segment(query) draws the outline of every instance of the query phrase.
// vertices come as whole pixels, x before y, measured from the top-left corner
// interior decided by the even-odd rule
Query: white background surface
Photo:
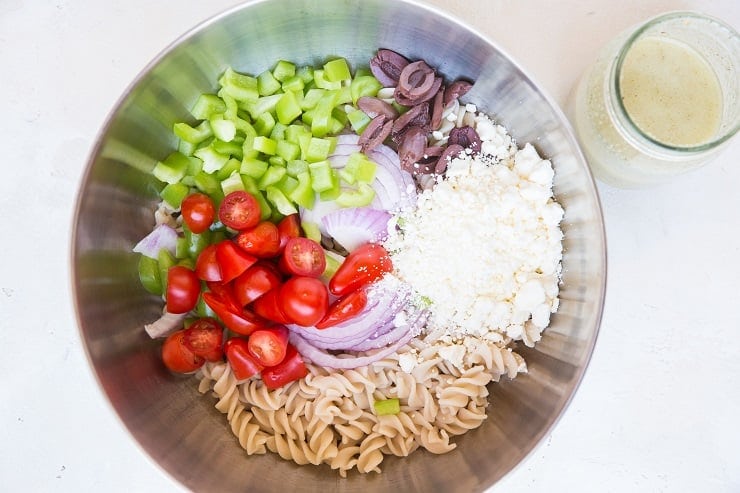
[[[73,208],[77,187],[91,144],[108,111],[135,75],[164,47],[195,24],[237,3],[233,0],[193,1],[0,0],[0,155],[4,176],[0,181],[0,214],[3,240],[0,261],[0,390],[0,478],[3,491],[183,491],[144,455],[126,433],[94,382],[79,340],[70,293],[68,250]],[[599,185],[607,225],[609,272],[606,305],[600,337],[584,382],[558,426],[523,464],[493,488],[493,492],[678,491],[740,492],[740,264],[740,139],[736,139],[723,155],[705,168],[659,188],[629,192]],[[561,105],[575,80],[603,43],[630,25],[662,11],[691,8],[709,12],[740,28],[740,2],[733,0],[707,2],[643,0],[599,1],[434,1],[500,43]]]

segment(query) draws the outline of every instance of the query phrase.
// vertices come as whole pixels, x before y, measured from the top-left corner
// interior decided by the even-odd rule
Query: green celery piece
[[[256,118],[254,123],[254,127],[258,135],[263,136],[267,136],[270,134],[276,123],[275,119],[271,113],[267,112],[261,114]]]
[[[299,145],[294,143],[287,140],[278,140],[277,143],[276,154],[287,162],[298,159],[301,153]]]
[[[170,184],[179,182],[187,173],[190,167],[192,157],[186,156],[178,151],[175,151],[168,156],[162,161],[158,162],[155,166],[152,172],[155,177],[162,182]]]
[[[195,156],[203,161],[203,171],[209,173],[213,173],[221,169],[226,163],[231,158],[227,155],[222,154],[218,152],[211,146],[207,146],[199,149],[194,152]]]
[[[276,64],[272,71],[274,78],[281,82],[282,82],[295,75],[296,73],[296,66],[291,62],[284,60],[279,60]]]
[[[302,92],[305,86],[304,80],[299,75],[295,75],[283,81],[281,88],[284,92]]]
[[[253,139],[253,148],[258,151],[264,154],[273,155],[276,153],[277,147],[277,142],[269,137],[259,135]]]
[[[270,166],[272,166],[285,167],[287,163],[286,160],[279,156],[275,155],[269,157],[268,162]]]
[[[380,416],[387,415],[397,415],[400,411],[400,402],[398,398],[384,399],[386,400],[375,401],[373,405],[376,415]]]
[[[218,96],[214,94],[201,94],[196,101],[191,111],[192,116],[199,120],[208,120],[212,115],[219,114],[223,114],[226,110],[226,103]]]
[[[313,190],[319,193],[330,189],[333,187],[333,171],[328,160],[324,160],[308,164],[308,166],[311,178]]]
[[[356,134],[360,135],[371,121],[370,117],[360,109],[354,109],[347,113],[347,118],[350,125]]]
[[[303,113],[299,103],[295,95],[291,90],[282,94],[276,105],[275,110],[278,121],[285,125],[289,124]]]
[[[327,81],[332,82],[340,82],[351,79],[351,74],[346,59],[342,58],[339,58],[326,62],[323,67],[324,72],[323,74]]]
[[[244,183],[242,177],[238,171],[234,171],[231,175],[221,181],[221,188],[224,194],[227,195],[232,192],[237,191],[241,191],[245,190]]]
[[[215,140],[211,143],[211,147],[217,152],[221,154],[228,155],[234,158],[241,160],[243,157],[243,147],[240,143],[239,145],[235,139],[230,142],[226,142],[219,140]]]
[[[290,197],[290,194],[299,186],[299,181],[295,178],[285,174],[275,185],[282,193],[288,197]]]
[[[202,192],[209,195],[220,189],[220,182],[214,175],[206,173],[202,171],[194,175],[194,185]]]
[[[188,186],[181,183],[172,183],[167,185],[166,185],[160,193],[161,199],[174,209],[179,209],[184,198],[189,194],[190,190]]]
[[[275,186],[268,186],[265,191],[268,201],[271,202],[280,213],[285,216],[297,213],[298,211],[292,202]]]
[[[271,71],[267,70],[260,74],[257,78],[258,86],[258,95],[263,96],[272,95],[281,89],[281,83],[274,76]]]
[[[208,229],[199,234],[194,233],[185,225],[183,228],[184,237],[187,247],[187,255],[189,258],[196,259],[203,250],[211,243],[212,237],[212,232]]]
[[[380,89],[382,88],[382,85],[375,77],[371,76],[356,76],[350,84],[350,90],[352,103],[356,104],[358,99],[364,96],[375,97]]]
[[[375,196],[375,192],[372,187],[364,183],[360,183],[355,190],[343,190],[335,199],[336,203],[342,207],[363,207],[369,205]]]
[[[286,174],[286,169],[282,167],[276,166],[270,166],[259,180],[257,184],[259,190],[266,190],[267,187],[275,184],[279,182]]]
[[[261,178],[265,173],[268,168],[268,163],[263,160],[255,158],[249,158],[245,157],[242,161],[240,169],[240,174],[246,175],[252,178],[257,179]]]
[[[377,169],[377,165],[364,154],[359,152],[355,152],[350,155],[346,164],[339,174],[342,179],[349,184],[353,184],[357,182],[370,184],[374,180]]]
[[[163,248],[158,252],[157,260],[162,288],[162,293],[166,292],[167,284],[167,277],[169,269],[176,264],[177,261],[174,257],[168,250]]]
[[[223,167],[216,172],[215,173],[216,178],[220,180],[224,180],[230,177],[234,172],[238,172],[241,167],[241,160],[234,158],[230,158]]]
[[[314,222],[308,221],[301,221],[301,229],[303,230],[305,237],[315,241],[319,244],[321,241],[321,233],[318,224]]]
[[[313,75],[314,69],[310,66],[302,66],[296,69],[295,75],[299,77],[303,80],[304,84],[308,84],[312,82],[314,77]]]
[[[176,136],[183,141],[193,144],[198,144],[213,135],[213,132],[210,125],[206,119],[195,127],[191,127],[188,123],[182,122],[173,124],[173,131]]]
[[[296,177],[298,184],[293,190],[288,193],[288,197],[295,203],[302,207],[309,209],[312,209],[315,203],[316,195],[312,187],[310,172],[306,169],[305,171],[298,173]]]
[[[236,126],[232,120],[225,119],[222,115],[216,115],[208,120],[214,136],[221,141],[228,142],[232,141],[236,135]]]
[[[285,138],[285,131],[288,126],[276,121],[274,126],[269,135],[270,138],[277,141],[284,140]]]
[[[308,110],[313,109],[326,92],[326,90],[317,88],[313,88],[306,91],[306,92],[301,103],[301,109],[304,111]]]
[[[298,159],[287,161],[286,166],[287,174],[294,177],[298,177],[299,173],[308,172],[308,164],[306,161]]]
[[[163,289],[160,275],[159,264],[156,260],[141,254],[138,264],[138,272],[140,281],[142,285],[149,293],[157,295],[163,295]]]
[[[330,81],[326,78],[324,69],[315,69],[314,72],[314,81],[317,87],[321,89],[334,90],[339,90],[342,86],[341,81]]]
[[[238,73],[229,66],[219,80],[219,83],[226,94],[238,101],[254,101],[259,98],[258,85],[257,79],[248,75]]]

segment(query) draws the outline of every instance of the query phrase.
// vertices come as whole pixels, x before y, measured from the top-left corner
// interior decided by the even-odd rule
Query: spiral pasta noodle
[[[346,370],[330,371],[307,362],[309,373],[305,378],[274,390],[267,389],[259,378],[237,381],[227,363],[207,363],[198,373],[200,392],[214,395],[216,408],[225,415],[240,446],[250,455],[271,452],[299,464],[327,465],[344,477],[353,470],[363,473],[380,472],[383,459],[389,455],[404,457],[421,448],[435,454],[447,453],[457,447],[452,438],[480,426],[485,421],[489,391],[487,385],[505,375],[511,378],[526,370],[523,358],[506,345],[509,341],[466,340],[466,351],[460,364],[453,364],[440,355],[440,348],[417,339],[399,351],[369,366]],[[398,397],[401,407],[399,414],[376,416],[373,405],[375,401]],[[403,371],[399,360],[412,354],[419,360],[411,371]]]

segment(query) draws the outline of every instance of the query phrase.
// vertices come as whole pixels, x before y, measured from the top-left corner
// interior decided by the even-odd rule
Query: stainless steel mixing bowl
[[[441,12],[408,0],[272,0],[248,3],[205,22],[169,47],[138,77],[116,105],[99,136],[80,189],[72,241],[73,283],[81,336],[100,385],[131,435],[160,466],[192,491],[338,491],[370,493],[376,491],[483,491],[507,473],[539,443],[564,411],[587,366],[600,323],[605,287],[605,240],[600,205],[591,176],[564,116],[514,61],[484,37]],[[353,475],[344,480],[327,467],[297,466],[272,454],[247,457],[229,430],[226,419],[213,407],[214,399],[200,395],[193,379],[176,377],[164,370],[158,355],[159,343],[148,338],[141,327],[159,315],[162,302],[146,294],[139,284],[132,246],[152,229],[152,210],[158,198],[149,171],[176,146],[171,130],[173,122],[188,120],[190,107],[201,92],[213,91],[219,74],[229,65],[246,72],[259,73],[281,58],[302,64],[323,62],[330,55],[344,56],[355,65],[365,65],[378,47],[391,48],[412,58],[424,58],[450,79],[461,77],[477,82],[467,98],[498,119],[520,143],[531,142],[556,166],[555,193],[565,209],[563,276],[560,308],[536,349],[521,348],[530,373],[494,385],[489,417],[482,427],[456,439],[459,448],[441,457],[420,451],[405,459],[387,458],[383,463],[383,474]]]

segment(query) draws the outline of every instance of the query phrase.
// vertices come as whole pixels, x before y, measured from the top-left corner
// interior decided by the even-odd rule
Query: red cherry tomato
[[[279,302],[280,292],[280,286],[272,289],[258,298],[251,304],[256,314],[267,319],[280,324],[288,324],[295,323],[283,312]]]
[[[287,273],[298,276],[315,277],[319,277],[324,271],[326,267],[326,259],[324,251],[320,244],[315,241],[308,238],[300,237],[288,239],[279,262],[281,269]]]
[[[175,314],[186,313],[190,311],[196,306],[200,292],[200,282],[194,271],[182,266],[176,265],[169,269],[167,275],[166,304],[168,312]]]
[[[319,329],[323,329],[337,325],[354,317],[364,309],[367,304],[367,295],[363,288],[343,296],[335,301],[330,307],[326,316],[314,326]]]
[[[181,210],[183,220],[190,230],[194,233],[199,234],[209,229],[215,217],[215,208],[212,200],[207,195],[200,193],[194,193],[189,195],[182,201]]]
[[[278,227],[270,221],[263,221],[253,228],[248,229],[241,232],[234,239],[237,245],[250,254],[260,258],[271,258],[277,256],[280,251],[280,237]]]
[[[204,358],[194,355],[184,344],[184,329],[173,333],[166,338],[162,346],[161,352],[162,360],[165,366],[172,371],[180,373],[190,373],[200,368],[205,362]]]
[[[278,287],[281,283],[281,277],[274,267],[265,262],[259,262],[248,269],[233,281],[233,293],[236,301],[240,306],[245,306],[254,301],[269,291]]]
[[[221,271],[216,256],[216,245],[212,244],[204,248],[196,260],[195,271],[198,278],[205,281],[218,282],[222,281]]]
[[[280,243],[280,251],[282,251],[290,238],[301,237],[301,231],[299,214],[295,213],[284,217],[277,225],[279,233]]]
[[[251,377],[259,373],[263,370],[263,366],[250,354],[248,347],[248,343],[246,339],[239,337],[232,337],[225,342],[224,349],[226,358],[237,380],[243,380]]]
[[[307,327],[313,326],[324,318],[328,310],[329,304],[329,295],[326,286],[318,279],[311,277],[294,276],[281,285],[279,296],[279,305],[283,313],[296,324]]]
[[[221,360],[223,356],[222,343],[223,345],[223,329],[219,323],[214,319],[209,317],[205,317],[196,320],[184,330],[183,343],[187,349],[197,356],[203,357],[207,361],[215,362]]]
[[[391,259],[387,251],[379,244],[369,243],[359,247],[348,255],[330,280],[329,289],[333,295],[342,296],[356,290],[381,278],[384,274],[392,271],[393,267]]]
[[[270,328],[258,330],[249,335],[248,346],[250,352],[260,364],[267,367],[277,365],[285,358],[287,349],[289,332],[285,326],[278,326]]]
[[[236,333],[243,335],[249,335],[254,331],[271,325],[268,321],[248,310],[244,310],[236,311],[234,306],[219,296],[211,292],[206,292],[202,295],[205,302],[216,314],[226,327]]]
[[[245,191],[234,191],[224,197],[219,208],[218,215],[221,222],[226,226],[235,230],[242,230],[254,227],[260,222],[260,207],[258,202],[252,195]]]
[[[266,368],[262,372],[262,378],[265,385],[268,389],[276,389],[293,381],[303,378],[308,374],[308,370],[302,358],[293,345],[288,344],[285,357],[282,362],[275,366]]]
[[[257,258],[247,253],[238,247],[233,241],[226,239],[216,244],[216,258],[222,277],[221,282],[228,283],[240,275],[257,262]]]

